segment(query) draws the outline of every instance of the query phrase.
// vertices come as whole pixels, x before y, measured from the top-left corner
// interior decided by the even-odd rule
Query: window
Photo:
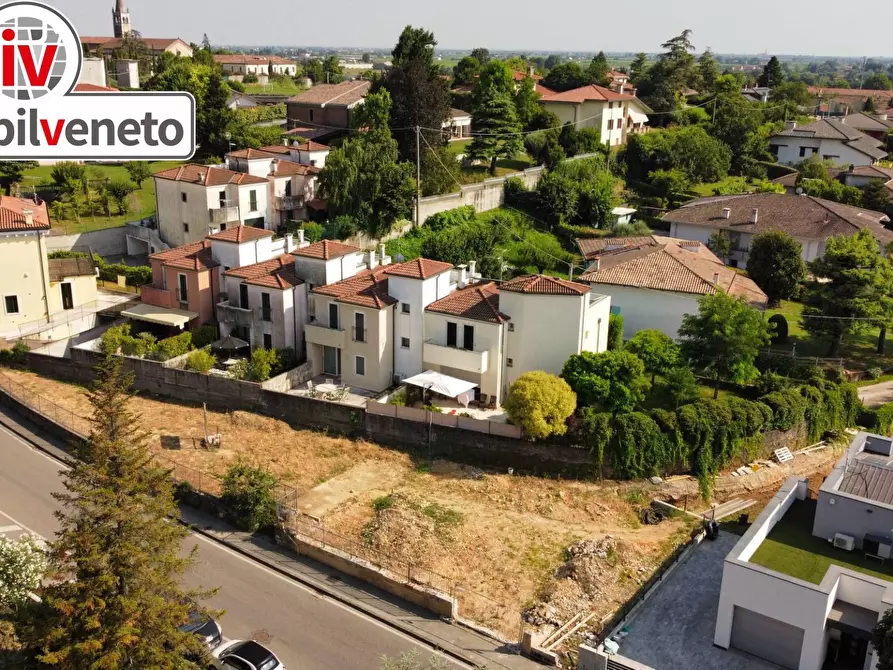
[[[63,310],[70,310],[74,308],[72,284],[69,282],[65,282],[60,285]]]
[[[355,317],[353,341],[361,343],[366,342],[365,314],[359,312],[355,312],[354,317]]]
[[[189,232],[189,224],[187,223],[183,223],[183,231],[187,233]]]
[[[188,289],[187,276],[184,274],[178,274],[178,291],[179,295],[178,297],[180,302],[184,303],[188,301]]]
[[[249,205],[250,211],[257,211],[257,191],[253,189],[249,193]]]
[[[513,359],[511,358],[507,358],[506,361],[506,366],[510,368],[514,367],[513,366]]]
[[[271,305],[270,294],[262,291],[261,296],[261,317],[262,321],[271,321]]]
[[[403,314],[410,314],[410,304],[406,303],[402,303],[401,305],[401,309]]]
[[[808,147],[804,147],[802,145],[799,149],[799,155],[800,157],[804,157],[808,154],[806,154]]]
[[[463,329],[463,341],[464,349],[471,351],[475,350],[474,349],[474,327],[469,325],[465,325]]]
[[[227,199],[226,192],[226,190],[219,191],[218,196],[219,206],[222,208],[227,206]]]
[[[610,118],[607,122],[607,128],[608,130],[612,130],[613,129],[614,121],[611,119]]]
[[[365,376],[365,357],[361,356],[356,356],[355,363],[355,369],[356,375],[361,376]]]
[[[508,331],[510,332],[514,332],[515,330],[515,324],[513,323],[509,323],[508,326]]]
[[[457,323],[447,322],[447,347],[457,347]]]
[[[409,349],[410,347],[410,340],[411,339],[403,337],[405,338],[401,338],[401,347],[405,349]]]
[[[609,102],[608,107],[608,109],[613,109],[613,102]]]
[[[239,284],[239,304],[240,308],[245,310],[249,309],[249,297],[248,286],[245,284]]]
[[[5,297],[5,312],[8,314],[18,314],[19,310],[18,299],[16,295],[9,295]]]
[[[227,225],[226,223],[222,223],[221,225],[220,223],[220,232],[222,232],[226,230],[227,229]]]
[[[263,345],[264,349],[269,350],[273,349],[272,340],[272,335],[264,332],[263,337]]]
[[[333,303],[329,303],[329,327],[333,329],[339,329],[339,309],[337,304]]]
[[[314,110],[310,109],[309,112],[309,121],[312,122],[314,121]]]
[[[181,201],[185,203],[188,201],[188,197],[186,192],[181,192]]]
[[[769,149],[769,153],[774,156],[778,158],[779,150],[779,145],[770,145]]]

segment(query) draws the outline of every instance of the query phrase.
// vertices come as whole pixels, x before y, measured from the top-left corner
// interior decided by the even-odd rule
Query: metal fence
[[[37,411],[56,423],[64,427],[82,437],[89,435],[91,429],[89,420],[60,405],[36,392],[28,389],[20,383],[13,380],[4,374],[0,374],[0,389],[8,395],[18,400],[32,409]]]

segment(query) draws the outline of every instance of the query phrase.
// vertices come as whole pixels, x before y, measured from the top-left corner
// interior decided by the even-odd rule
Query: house
[[[450,119],[442,124],[444,130],[444,134],[449,141],[453,141],[470,138],[472,131],[472,117],[470,113],[454,108],[450,110]]]
[[[250,109],[259,106],[255,99],[248,95],[235,91],[231,91],[227,107],[232,110]]]
[[[337,84],[320,84],[287,100],[288,130],[305,126],[327,130],[326,135],[332,135],[352,127],[353,111],[361,104],[371,88],[371,82],[364,80],[358,81],[347,81]]]
[[[785,129],[769,137],[770,151],[781,164],[794,165],[814,155],[823,160],[829,160],[838,165],[870,165],[888,156],[882,143],[874,138],[848,125],[841,119],[820,119],[814,122],[801,126],[792,121],[785,123]]]
[[[884,227],[890,220],[885,214],[805,195],[760,193],[695,199],[664,215],[661,219],[670,224],[670,237],[706,243],[715,231],[724,231],[732,242],[732,252],[728,262],[734,267],[745,268],[753,235],[772,230],[784,231],[801,243],[803,260],[807,262],[823,256],[828,238],[835,235],[851,235],[863,229],[870,230],[882,248],[893,240],[893,232]]]
[[[86,53],[99,54],[111,59],[125,44],[125,39],[132,39],[142,44],[151,56],[158,57],[165,53],[169,53],[188,58],[193,57],[193,51],[189,44],[179,38],[160,38],[128,37],[124,38],[114,37],[87,37],[81,36],[80,40],[82,47]]]
[[[553,95],[557,92],[542,85],[543,77],[535,72],[534,67],[529,67],[525,73],[517,70],[512,70],[512,76],[515,83],[516,90],[520,89],[522,82],[529,78],[533,80],[534,84],[534,91],[542,96]]]
[[[262,228],[269,227],[268,220],[270,189],[267,177],[238,172],[228,169],[192,164],[188,164],[153,174],[155,180],[158,232],[163,241],[174,248],[202,240],[208,235],[238,225],[248,225]]]
[[[0,337],[13,340],[26,333],[51,332],[53,323],[64,325],[70,321],[70,315],[97,302],[96,271],[92,258],[50,259],[47,254],[46,239],[51,227],[45,202],[0,196],[0,263],[4,270],[4,280],[0,289]]]
[[[285,141],[282,145],[273,145],[261,147],[261,150],[275,154],[282,159],[301,164],[321,168],[325,167],[326,160],[331,150],[329,146],[311,140],[302,143]]]
[[[578,128],[594,128],[599,131],[603,142],[611,146],[625,144],[628,133],[645,132],[648,115],[652,110],[635,96],[616,92],[598,85],[588,85],[579,88],[543,97],[539,102],[548,111],[555,113],[563,123],[572,123]]]
[[[887,136],[893,131],[893,119],[889,119],[887,113],[875,114],[870,114],[863,112],[856,112],[843,117],[842,120],[846,125],[874,138],[882,143],[886,143]]]
[[[816,499],[810,499],[807,480],[790,477],[725,559],[713,643],[722,648],[736,648],[789,669],[818,670],[830,659],[834,667],[875,668],[878,661],[870,643],[872,628],[893,604],[893,572],[888,562],[893,546],[893,470],[890,466],[893,444],[890,438],[861,432],[856,435],[834,469],[821,486]]]
[[[830,88],[825,87],[809,86],[808,91],[812,97],[813,105],[821,108],[822,113],[826,113],[832,116],[844,116],[854,112],[863,111],[867,99],[871,98],[877,111],[882,112],[893,107],[893,91],[886,90]]]
[[[277,75],[295,77],[297,72],[297,62],[272,55],[220,54],[214,54],[214,61],[221,66],[224,74],[230,78],[240,81],[246,75],[264,76]]]
[[[753,87],[744,87],[742,90],[742,96],[747,100],[751,102],[756,102],[764,104],[768,103],[771,93],[771,87],[755,86]]]
[[[624,317],[624,336],[627,340],[643,329],[657,329],[676,339],[685,314],[696,314],[699,308],[698,299],[705,295],[713,295],[719,290],[733,296],[742,298],[757,309],[766,309],[767,297],[754,281],[727,266],[702,243],[656,236],[644,237],[577,239],[580,252],[591,265],[578,281],[589,283],[594,291],[609,296],[612,308]]]

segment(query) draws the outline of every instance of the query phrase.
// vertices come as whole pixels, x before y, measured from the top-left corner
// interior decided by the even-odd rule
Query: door
[[[452,322],[447,322],[447,347],[457,347],[457,324]]]
[[[70,282],[66,282],[61,284],[62,305],[64,310],[70,310],[74,308],[72,286]]]
[[[185,274],[179,274],[178,277],[179,301],[182,303],[188,302],[188,289],[187,278]]]
[[[731,639],[731,646],[784,667],[796,670],[799,666],[804,634],[802,629],[747,609],[734,606]]]
[[[240,304],[241,309],[249,309],[249,301],[248,286],[245,284],[240,284],[239,288],[239,292]]]
[[[323,370],[324,374],[335,375],[339,375],[340,371],[340,350],[333,347],[324,346],[324,363]]]
[[[474,350],[474,326],[465,325],[463,328],[463,341],[464,349],[470,351]]]
[[[329,328],[338,330],[340,329],[339,320],[339,312],[338,305],[334,303],[329,303]]]

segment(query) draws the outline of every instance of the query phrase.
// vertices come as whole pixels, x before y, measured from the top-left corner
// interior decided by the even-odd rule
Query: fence
[[[0,373],[0,389],[23,404],[45,416],[49,419],[76,434],[85,437],[90,434],[90,421],[63,407],[41,395],[28,389],[23,385]]]
[[[366,412],[370,414],[392,417],[423,423],[430,423],[435,425],[453,428],[459,428],[485,434],[517,439],[522,439],[522,432],[519,427],[505,423],[450,414],[437,413],[418,408],[399,406],[372,401],[366,403]]]

